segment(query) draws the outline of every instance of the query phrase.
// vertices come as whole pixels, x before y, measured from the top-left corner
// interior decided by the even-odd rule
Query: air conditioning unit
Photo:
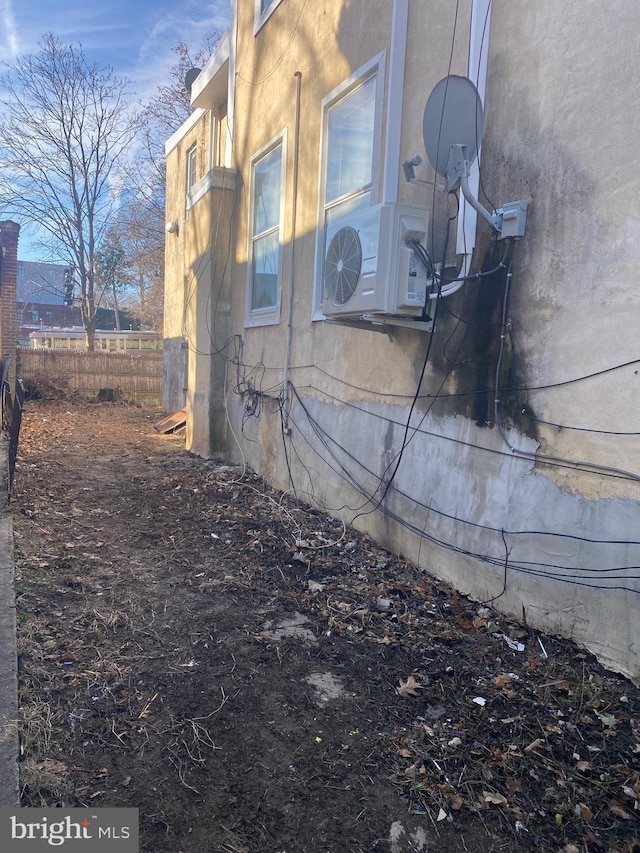
[[[424,244],[428,229],[428,215],[424,208],[398,203],[383,203],[351,214],[332,224],[327,230],[323,275],[323,298],[321,309],[326,317],[360,318],[375,315],[412,318],[422,315],[429,282],[427,272],[408,242],[414,239]]]

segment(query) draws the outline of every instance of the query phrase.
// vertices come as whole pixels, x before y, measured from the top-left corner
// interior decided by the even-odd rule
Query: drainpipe
[[[478,90],[483,106],[485,101],[490,26],[491,20],[491,0],[472,0],[470,24],[468,70],[468,75]],[[457,250],[459,254],[471,254],[475,247],[476,237],[477,214],[465,199],[461,199],[461,214],[458,219]],[[479,148],[477,157],[471,165],[468,181],[471,194],[477,198],[479,190],[479,166],[482,148]]]
[[[472,0],[469,40],[468,75],[477,88],[482,104],[484,105],[486,90],[487,64],[492,0]],[[476,242],[477,212],[462,194],[460,201],[460,209],[458,219],[456,253],[462,256],[462,264],[456,280],[444,286],[436,293],[429,294],[431,299],[451,296],[463,287],[465,277],[469,275],[473,253]],[[481,152],[479,147],[477,157],[471,165],[468,179],[468,189],[474,197],[478,198],[479,182],[479,168]]]
[[[285,355],[283,371],[283,387],[284,405],[283,428],[285,435],[291,435],[290,417],[289,368],[290,364],[293,320],[294,286],[294,272],[298,181],[299,145],[301,85],[302,75],[300,71],[295,71],[296,85],[293,158],[292,193],[291,216],[291,249],[289,263],[288,288],[288,301],[286,335]]]
[[[402,108],[404,92],[405,67],[409,0],[393,0],[389,63],[389,79],[388,83],[384,170],[381,202],[396,202],[398,198],[398,191],[400,160],[400,150],[402,119]]]
[[[224,165],[229,168],[233,168],[233,151],[234,135],[235,113],[235,82],[237,59],[238,15],[238,0],[231,0],[230,8],[231,25],[229,39],[229,69],[227,89],[227,135],[225,149]]]

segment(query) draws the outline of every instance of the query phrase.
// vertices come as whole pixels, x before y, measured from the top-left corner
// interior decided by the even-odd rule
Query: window
[[[247,325],[259,325],[279,322],[279,311],[282,253],[281,240],[284,200],[284,176],[283,159],[284,139],[282,135],[253,158],[251,170],[251,203],[249,229],[249,267]]]
[[[187,152],[187,165],[186,186],[187,194],[192,188],[197,180],[197,146],[193,145]]]
[[[48,310],[46,311],[45,312],[45,322],[48,326],[53,324],[53,315],[52,311]]]
[[[258,32],[280,3],[282,0],[255,0],[255,11],[254,36]]]
[[[372,77],[328,110],[325,196],[325,206],[328,214],[339,214],[342,205],[354,206],[353,202],[357,200],[356,207],[368,206],[371,192],[375,119],[376,78]]]
[[[322,298],[321,286],[327,227],[337,220],[378,202],[382,128],[381,98],[384,54],[380,54],[327,96],[323,102],[321,169],[321,191],[318,224],[315,303],[317,309]]]
[[[31,321],[35,323],[39,321],[39,314],[38,310],[32,310],[31,313]]]

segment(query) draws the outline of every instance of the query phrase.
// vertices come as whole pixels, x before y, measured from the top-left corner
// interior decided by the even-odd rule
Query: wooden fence
[[[118,389],[124,399],[159,404],[162,397],[163,355],[161,351],[145,350],[133,353],[101,352],[92,353],[83,351],[31,349],[18,349],[17,374],[29,389],[72,391],[87,397],[96,397],[101,389]]]

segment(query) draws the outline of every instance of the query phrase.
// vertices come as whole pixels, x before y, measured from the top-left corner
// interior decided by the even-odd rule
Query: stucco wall
[[[265,477],[357,525],[467,593],[537,626],[571,636],[613,667],[640,679],[638,650],[632,627],[640,612],[638,579],[640,513],[637,381],[637,357],[639,180],[623,156],[640,120],[633,110],[638,71],[628,68],[640,11],[632,2],[569,4],[512,0],[492,3],[482,171],[483,202],[488,206],[522,198],[530,202],[528,229],[514,256],[505,330],[500,327],[505,280],[470,284],[440,306],[433,340],[423,331],[395,329],[391,336],[312,321],[322,98],[365,62],[384,50],[389,73],[392,4],[378,0],[306,4],[291,1],[280,4],[263,29],[253,37],[254,2],[239,2],[233,160],[239,171],[230,271],[229,328],[243,339],[233,365],[237,387],[249,376],[256,395],[240,397],[227,385],[228,416],[239,443],[228,448]],[[281,131],[287,130],[287,170],[280,325],[244,329],[250,157]],[[451,2],[410,2],[400,147],[402,157],[422,153],[422,112],[432,86],[449,72],[466,75],[471,2],[459,4],[457,22]],[[431,185],[400,181],[398,199],[425,205],[439,229],[456,204]],[[500,346],[503,388],[495,424],[492,383]],[[281,413],[272,401],[280,392],[290,406],[290,434],[283,438]],[[479,269],[490,239],[480,224],[473,269]],[[296,71],[300,73],[300,138],[295,138]],[[293,157],[298,149],[299,183],[293,187]],[[429,168],[423,165],[418,177],[433,182]],[[290,210],[297,201],[294,242]],[[291,387],[283,394],[285,362]],[[287,324],[291,330],[290,357],[286,353]]]

